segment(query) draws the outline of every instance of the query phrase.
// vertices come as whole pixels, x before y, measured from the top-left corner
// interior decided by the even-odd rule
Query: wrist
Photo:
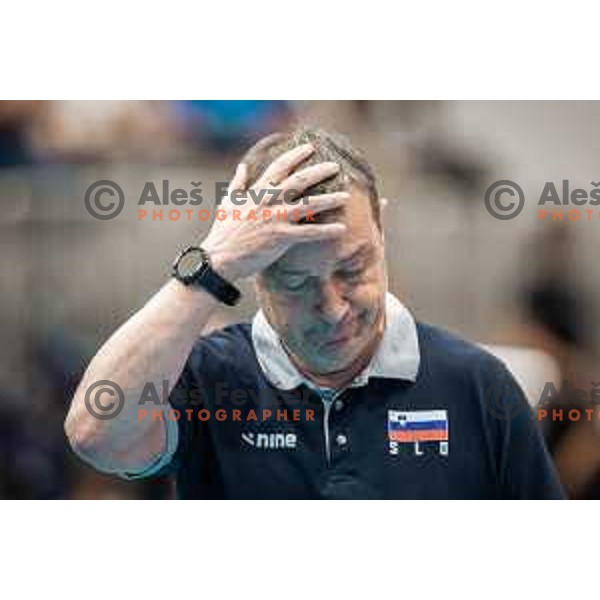
[[[213,257],[203,246],[189,245],[180,251],[174,260],[171,271],[173,277],[187,286],[206,290],[224,304],[233,306],[239,302],[242,293],[232,282],[235,276],[235,271],[228,266],[233,264],[224,259],[223,255],[218,253],[214,256],[215,262],[213,264]]]
[[[201,247],[205,250],[209,257],[214,271],[222,277],[231,283],[235,283],[240,278],[240,274],[236,266],[236,262],[228,253],[209,243],[202,243]]]

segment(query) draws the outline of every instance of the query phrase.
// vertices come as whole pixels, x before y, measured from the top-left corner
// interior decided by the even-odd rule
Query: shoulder
[[[245,357],[253,357],[254,355],[251,332],[251,324],[246,322],[229,325],[229,326],[213,331],[206,335],[201,336],[196,342],[193,347],[191,355],[194,357],[213,360],[219,362],[228,362],[241,360]]]
[[[199,385],[210,385],[216,381],[235,381],[242,385],[249,385],[262,378],[252,339],[252,323],[243,322],[227,326],[200,337],[193,346],[184,369],[184,375]]]
[[[506,371],[504,364],[496,357],[480,346],[440,327],[417,321],[417,330],[421,355],[421,360],[424,366],[437,370],[441,369],[450,372],[490,374],[498,374]]]

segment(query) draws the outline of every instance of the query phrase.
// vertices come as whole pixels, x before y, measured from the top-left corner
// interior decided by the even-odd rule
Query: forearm
[[[165,380],[169,393],[177,381],[193,346],[217,305],[217,301],[201,289],[185,286],[172,279],[140,310],[116,331],[103,346],[90,364],[75,394],[65,424],[65,431],[74,449],[91,463],[105,471],[107,464],[119,469],[138,469],[150,463],[165,450],[165,424],[157,419],[138,419],[139,400],[146,385],[152,384],[160,396]],[[113,382],[122,390],[124,397],[123,409],[113,418],[104,420],[92,415],[86,403],[86,394],[92,384],[105,380]],[[160,408],[152,405],[156,411]]]

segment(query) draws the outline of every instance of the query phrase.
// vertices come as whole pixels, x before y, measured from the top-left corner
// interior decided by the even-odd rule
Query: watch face
[[[191,281],[202,269],[205,263],[205,257],[203,251],[199,248],[191,247],[184,250],[176,260],[175,262],[174,269],[178,278],[183,281]]]

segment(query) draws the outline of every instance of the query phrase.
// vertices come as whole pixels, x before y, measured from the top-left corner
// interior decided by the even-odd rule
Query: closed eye
[[[283,284],[286,289],[291,291],[295,291],[299,290],[303,288],[307,282],[308,278],[306,275],[289,275],[284,280]]]
[[[343,279],[356,279],[360,277],[364,271],[364,267],[359,267],[361,268],[342,270],[337,273]]]

